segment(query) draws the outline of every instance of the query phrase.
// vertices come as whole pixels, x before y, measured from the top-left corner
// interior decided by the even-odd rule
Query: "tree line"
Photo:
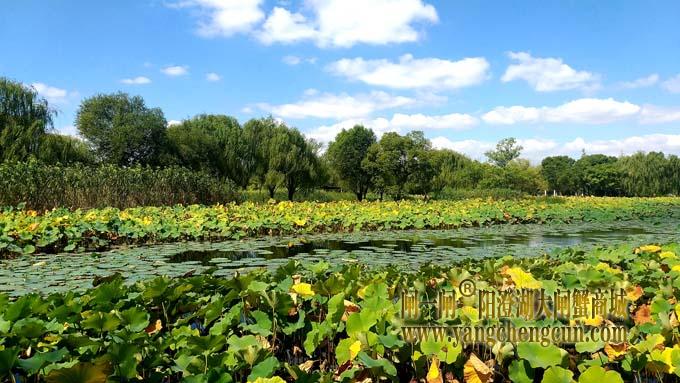
[[[408,195],[443,198],[462,190],[506,190],[535,194],[548,192],[563,195],[649,196],[680,194],[680,160],[677,156],[654,152],[615,157],[601,154],[584,154],[578,159],[562,156],[546,157],[537,167],[520,157],[523,149],[513,137],[501,140],[494,149],[486,153],[487,162],[478,161],[451,150],[434,148],[423,132],[414,131],[404,135],[393,132],[383,134],[379,140],[372,130],[360,125],[340,132],[324,151],[321,144],[305,137],[301,132],[271,117],[252,119],[241,125],[236,118],[223,115],[201,114],[169,126],[160,108],[148,107],[142,97],[123,93],[99,94],[83,100],[76,114],[75,124],[81,139],[55,133],[53,127],[55,111],[32,87],[0,77],[0,161],[19,162],[33,159],[48,164],[112,165],[121,167],[146,166],[161,168],[177,166],[215,176],[240,188],[266,190],[272,199],[278,189],[283,189],[291,200],[298,191],[322,188],[340,188],[351,192],[361,201],[371,193],[377,198],[401,199]]]

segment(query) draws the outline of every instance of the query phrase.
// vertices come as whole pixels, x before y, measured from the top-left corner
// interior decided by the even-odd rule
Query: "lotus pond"
[[[680,213],[660,220],[653,219],[606,222],[583,222],[576,224],[555,223],[551,224],[498,225],[478,228],[463,228],[452,230],[390,231],[301,235],[299,236],[269,237],[236,241],[208,242],[187,242],[114,249],[106,252],[78,254],[65,253],[28,255],[0,261],[0,292],[5,292],[12,296],[19,296],[30,292],[45,293],[82,290],[92,286],[94,281],[118,273],[128,284],[159,276],[178,277],[191,274],[209,273],[216,276],[229,277],[258,269],[274,270],[292,260],[311,262],[324,261],[334,265],[352,262],[370,266],[396,266],[404,270],[414,270],[427,263],[442,265],[453,263],[465,258],[484,258],[511,255],[515,257],[532,257],[556,251],[567,246],[588,249],[599,245],[625,243],[636,245],[661,241],[680,241]]]
[[[585,251],[571,249],[538,257],[465,258],[446,266],[427,265],[411,272],[392,266],[371,267],[357,263],[337,265],[291,261],[272,272],[261,270],[228,278],[200,275],[182,278],[161,277],[126,286],[119,276],[86,291],[45,295],[29,294],[13,300],[0,292],[0,382],[101,383],[111,382],[204,383],[366,382],[391,381],[439,383],[448,382],[485,383],[499,382],[536,383],[650,383],[675,382],[680,375],[680,347],[678,343],[680,304],[680,244],[633,246],[628,245],[604,246]],[[471,278],[477,284],[502,291],[517,290],[596,289],[607,285],[620,288],[630,314],[623,322],[629,329],[623,343],[589,339],[569,344],[513,343],[499,342],[468,346],[449,338],[428,337],[416,343],[407,342],[403,336],[404,319],[399,316],[400,292],[410,285],[425,298],[441,288],[452,288]],[[459,297],[454,318],[434,318],[434,324],[471,326],[482,323],[499,324],[498,319],[483,319],[475,297]],[[584,329],[611,328],[611,321],[598,315],[576,316],[569,323]],[[509,319],[516,327],[532,324],[547,328],[563,326],[563,318],[513,319]]]
[[[0,211],[0,258],[32,253],[80,252],[105,249],[114,246],[167,243],[191,240],[212,241],[238,239],[268,235],[304,235],[319,233],[421,229],[449,229],[507,223],[606,222],[654,217],[658,218],[667,217],[680,207],[680,198],[669,197],[655,198],[568,197],[564,198],[529,198],[518,200],[473,199],[460,201],[338,202],[323,203],[311,202],[287,202],[260,204],[249,203],[206,206],[195,205],[189,206],[141,207],[121,210],[113,208],[83,210],[55,209],[42,212],[9,208]]]

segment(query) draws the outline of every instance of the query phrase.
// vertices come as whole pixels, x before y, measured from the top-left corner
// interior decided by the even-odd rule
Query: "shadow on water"
[[[617,230],[592,230],[572,232],[554,232],[501,234],[489,233],[447,238],[423,238],[409,239],[350,241],[338,239],[315,240],[293,244],[265,246],[257,249],[244,251],[238,250],[225,251],[221,250],[190,250],[176,253],[169,258],[170,263],[198,262],[204,265],[212,265],[214,260],[237,261],[283,259],[303,255],[313,255],[335,250],[348,251],[366,250],[375,251],[382,249],[388,252],[409,252],[413,250],[425,251],[440,248],[463,249],[489,248],[508,245],[526,246],[530,248],[547,246],[556,247],[573,246],[586,243],[602,243],[614,240],[625,240],[628,236],[650,234],[650,232],[642,228],[617,228]]]

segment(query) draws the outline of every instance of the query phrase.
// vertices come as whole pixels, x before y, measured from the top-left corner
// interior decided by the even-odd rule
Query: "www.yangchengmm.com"
[[[498,325],[484,326],[458,325],[449,326],[441,325],[408,325],[402,326],[403,337],[406,341],[416,343],[427,339],[442,340],[450,339],[456,344],[460,343],[464,345],[483,344],[493,344],[497,342],[507,342],[515,344],[519,342],[536,342],[546,346],[550,344],[570,344],[582,342],[591,342],[622,343],[627,341],[628,329],[624,326],[590,327],[564,325],[552,327],[516,326],[507,323]]]

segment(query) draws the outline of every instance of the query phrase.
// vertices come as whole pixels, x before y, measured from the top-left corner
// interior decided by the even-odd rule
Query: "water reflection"
[[[412,238],[355,240],[335,239],[318,239],[283,245],[270,245],[251,250],[190,250],[176,253],[169,257],[169,263],[197,262],[203,265],[218,263],[226,264],[235,261],[241,261],[234,266],[246,265],[248,260],[254,261],[290,258],[300,255],[324,255],[331,251],[352,252],[362,250],[384,253],[403,252],[421,252],[440,248],[469,250],[513,247],[518,246],[532,248],[561,247],[623,241],[633,236],[659,233],[639,227],[617,228],[613,230],[597,230],[569,231],[551,230],[547,226],[545,232],[507,233],[494,233],[492,229],[485,233],[469,234],[451,231],[451,237],[418,237]]]

